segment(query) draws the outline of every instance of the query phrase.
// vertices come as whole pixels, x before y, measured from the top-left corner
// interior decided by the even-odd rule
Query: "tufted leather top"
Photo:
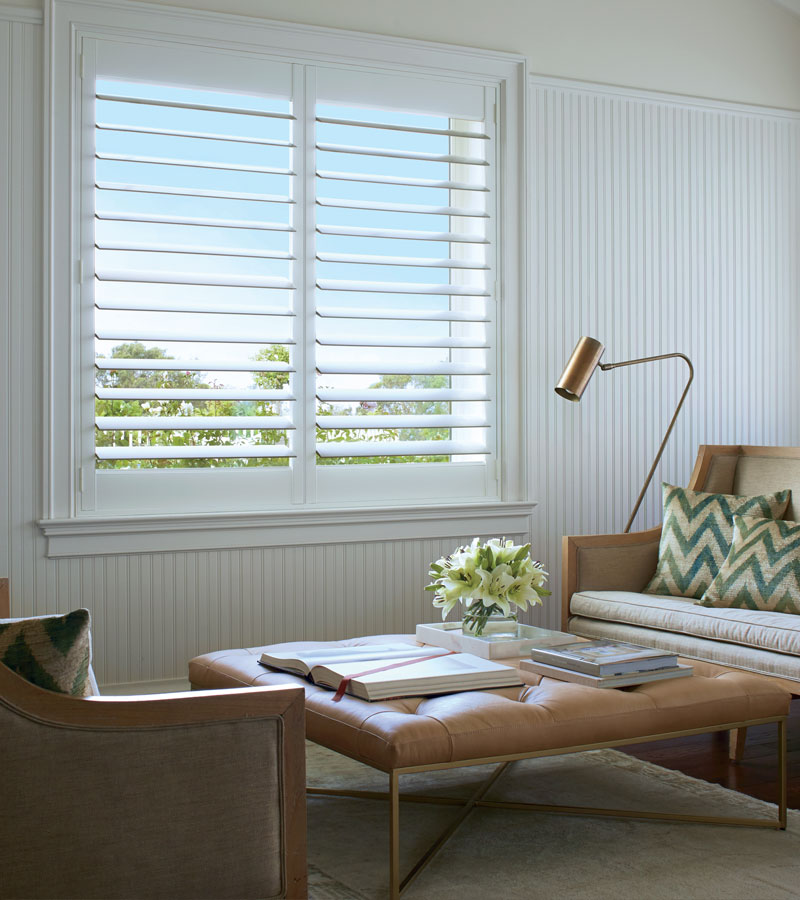
[[[192,686],[203,689],[290,684],[305,687],[307,738],[383,770],[600,743],[787,715],[791,694],[767,679],[697,662],[694,677],[653,682],[628,689],[597,689],[521,672],[525,686],[372,702],[346,695],[339,703],[333,703],[333,692],[308,683],[305,679],[266,668],[257,661],[266,646],[213,652],[193,659],[188,666]],[[412,635],[380,635],[333,642],[301,642],[273,645],[272,649],[293,650],[402,641],[417,645]]]

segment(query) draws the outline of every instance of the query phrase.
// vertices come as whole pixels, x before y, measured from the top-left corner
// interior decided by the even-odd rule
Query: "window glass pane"
[[[294,262],[292,254],[292,123],[290,102],[272,98],[103,79],[97,81],[96,126],[95,257],[96,452],[98,469],[288,466],[293,453],[294,401],[290,387],[294,359]]]
[[[457,127],[448,117],[322,104],[317,105],[317,450],[319,465],[423,463],[481,459],[487,451],[489,393],[488,364],[489,285],[487,206],[487,140],[463,136],[481,130],[481,122],[460,122]]]

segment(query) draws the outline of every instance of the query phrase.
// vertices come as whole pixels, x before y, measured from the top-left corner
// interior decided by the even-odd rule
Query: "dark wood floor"
[[[654,743],[634,745],[618,748],[634,756],[647,761],[772,802],[777,802],[777,725],[766,725],[749,728],[744,756],[740,762],[730,762],[728,755],[728,732],[695,736]],[[800,698],[793,699],[788,727],[788,808],[800,809]]]

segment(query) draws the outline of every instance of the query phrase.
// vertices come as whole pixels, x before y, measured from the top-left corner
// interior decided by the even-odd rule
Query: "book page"
[[[342,678],[358,676],[358,681],[367,684],[386,684],[411,681],[418,681],[431,678],[462,677],[475,674],[501,672],[514,672],[509,667],[493,661],[463,653],[447,655],[448,651],[442,649],[440,658],[422,660],[417,663],[367,675],[360,674],[391,663],[391,659],[375,660],[373,664],[364,664],[364,660],[334,661],[325,665],[319,664],[314,666],[310,674],[315,683],[337,688]],[[431,656],[431,651],[436,652],[436,648],[425,647],[425,656]]]
[[[400,643],[391,643],[348,647],[321,647],[317,649],[301,650],[272,651],[262,654],[260,661],[273,667],[308,675],[314,666],[353,663],[358,667],[356,671],[377,667],[382,660],[386,663],[393,659],[403,659],[428,656],[439,653],[446,654],[447,649],[431,647],[418,647],[413,645]],[[368,664],[374,660],[374,667]]]

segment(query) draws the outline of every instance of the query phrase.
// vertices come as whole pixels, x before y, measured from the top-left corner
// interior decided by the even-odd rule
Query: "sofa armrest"
[[[623,534],[572,536],[564,536],[562,542],[562,601],[561,630],[568,631],[570,601],[573,594],[585,589],[642,591],[656,570],[661,530],[659,526],[647,531]]]
[[[0,665],[0,755],[3,759],[3,797],[16,814],[0,822],[0,855],[6,861],[0,897],[276,897],[297,898],[306,896],[304,693],[301,688],[258,688],[140,697],[80,699],[41,690]]]

